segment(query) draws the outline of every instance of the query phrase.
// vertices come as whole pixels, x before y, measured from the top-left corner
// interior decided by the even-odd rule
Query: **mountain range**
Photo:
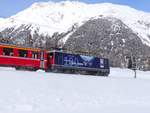
[[[77,52],[85,52],[85,54],[98,56],[101,57],[106,57],[110,59],[110,65],[120,67],[127,67],[129,58],[136,57],[137,68],[149,70],[150,68],[150,62],[149,58],[150,54],[150,13],[148,13],[134,9],[128,6],[112,4],[110,3],[88,4],[80,2],[74,1],[63,1],[61,2],[41,2],[35,3],[28,8],[8,18],[0,18],[0,42],[20,45],[24,46],[39,47],[46,48],[57,47],[61,47],[74,53]]]

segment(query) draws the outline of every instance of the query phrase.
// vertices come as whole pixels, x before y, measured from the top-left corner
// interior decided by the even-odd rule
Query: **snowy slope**
[[[99,112],[106,113],[150,113],[149,105],[150,107],[150,72],[142,72],[138,71],[138,79],[133,79],[133,72],[127,69],[123,69],[115,68],[111,69],[111,73],[109,77],[102,77],[90,76],[62,74],[46,73],[41,71],[35,72],[20,71],[16,71],[10,68],[0,68],[0,91],[1,89],[0,98],[0,113],[101,113]]]
[[[128,26],[136,33],[138,34],[142,41],[148,45],[150,45],[150,39],[148,35],[150,36],[150,13],[146,13],[141,11],[139,11],[127,6],[115,5],[110,3],[92,4],[87,4],[80,2],[75,2],[77,1],[72,2],[68,1],[64,1],[62,2],[43,2],[35,3],[30,7],[19,13],[11,17],[6,19],[4,22],[0,23],[0,30],[2,30],[9,27],[13,27],[17,28],[18,27],[22,24],[30,24],[32,25],[31,30],[32,28],[32,31],[38,28],[40,28],[40,33],[48,34],[51,35],[55,32],[65,32],[69,30],[67,29],[70,29],[72,25],[76,24],[81,25],[86,21],[92,18],[99,18],[100,15],[106,16],[110,16],[115,17],[121,20]],[[119,26],[114,25],[114,29],[119,29]]]
[[[0,21],[5,20],[2,18],[0,18]]]
[[[0,18],[0,24],[2,24],[5,19],[4,18]]]

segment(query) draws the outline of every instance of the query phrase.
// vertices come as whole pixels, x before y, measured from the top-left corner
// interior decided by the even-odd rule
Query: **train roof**
[[[80,52],[72,53],[71,51],[61,50],[49,50],[51,51],[47,51],[47,53],[56,53],[57,52],[62,53],[66,54],[64,53],[69,54],[78,55],[82,55],[94,57],[105,59],[109,59],[108,58],[100,57],[92,55],[85,54],[85,51],[84,53]]]
[[[6,44],[0,43],[0,47],[11,48],[13,48],[14,50],[14,48],[23,50],[27,50],[36,51],[40,51],[41,49],[40,48],[36,48],[26,47],[16,46],[18,45]]]

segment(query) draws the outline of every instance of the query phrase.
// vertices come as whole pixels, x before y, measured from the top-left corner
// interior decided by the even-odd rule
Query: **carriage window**
[[[19,57],[27,57],[27,51],[25,50],[19,50]]]
[[[37,59],[38,59],[38,52],[32,52],[32,58]]]
[[[3,55],[9,56],[13,56],[13,48],[3,48]]]

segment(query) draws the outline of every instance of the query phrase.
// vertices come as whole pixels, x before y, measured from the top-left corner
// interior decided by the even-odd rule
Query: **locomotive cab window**
[[[49,58],[53,58],[53,53],[51,53],[49,54],[48,55]]]
[[[38,52],[34,52],[33,50],[32,55],[33,60],[34,59],[38,59]]]
[[[3,55],[9,56],[13,56],[13,48],[3,48]]]
[[[19,50],[19,57],[27,57],[27,53],[29,53],[25,50]]]

